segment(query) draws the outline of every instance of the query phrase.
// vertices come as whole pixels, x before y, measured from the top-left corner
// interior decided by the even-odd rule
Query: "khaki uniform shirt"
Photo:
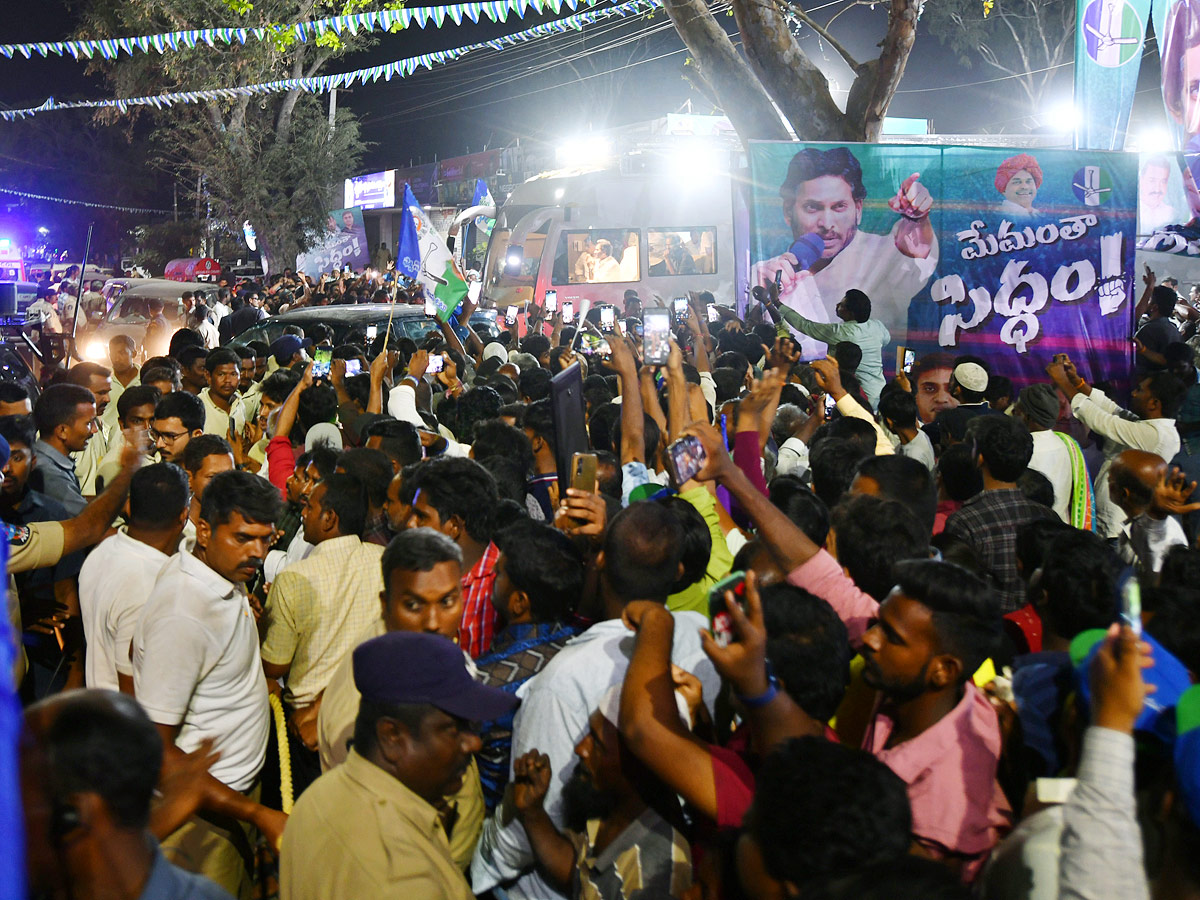
[[[27,670],[27,660],[21,640],[23,628],[18,594],[12,574],[47,567],[58,562],[63,554],[65,534],[62,524],[56,521],[45,521],[22,526],[4,524],[8,545],[7,570],[8,574],[7,597],[7,611],[12,633],[14,660],[13,672],[14,688],[19,685]]]
[[[352,664],[352,648],[345,655],[324,691],[318,716],[318,747],[322,770],[327,773],[355,755],[349,748],[360,703],[360,695],[354,683]],[[462,869],[469,865],[482,830],[485,813],[485,805],[476,761],[472,759],[469,769],[463,778],[463,787],[447,801],[457,809],[457,819],[449,841],[453,859]],[[386,626],[380,617],[359,638],[354,646],[386,633]]]
[[[319,777],[297,801],[283,835],[280,866],[280,900],[356,900],[405,897],[414,900],[473,900],[474,895],[453,857],[437,811],[398,780],[353,751],[345,763]]]

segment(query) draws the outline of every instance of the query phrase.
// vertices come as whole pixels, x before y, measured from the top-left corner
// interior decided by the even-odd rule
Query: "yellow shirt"
[[[474,895],[453,857],[436,810],[397,779],[353,751],[345,763],[319,777],[297,801],[283,835],[279,871],[281,900],[359,900],[404,897],[414,900],[473,900]]]
[[[211,398],[209,388],[203,388],[198,396],[205,408],[205,414],[204,433],[218,436],[228,439],[231,419],[239,436],[245,427],[245,417],[240,395],[235,393],[231,401],[230,411],[228,413],[220,409]]]
[[[353,753],[349,748],[360,703],[360,695],[354,683],[352,665],[352,648],[345,655],[324,691],[318,715],[318,747],[322,771],[328,772],[342,765]],[[477,766],[473,758],[463,781],[463,787],[448,801],[457,808],[458,817],[450,838],[451,855],[463,870],[469,865],[483,827],[485,808]],[[378,617],[359,638],[353,646],[386,633],[383,619]]]
[[[324,690],[337,667],[358,642],[365,628],[380,617],[380,596],[383,590],[381,563],[383,547],[351,535],[326,540],[316,545],[308,557],[280,571],[271,586],[266,605],[267,631],[260,651],[265,662],[290,666],[285,692],[293,707],[308,707]]]

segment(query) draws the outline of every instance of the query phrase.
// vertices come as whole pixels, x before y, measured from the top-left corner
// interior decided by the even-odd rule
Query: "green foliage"
[[[979,65],[998,74],[1020,90],[998,92],[997,96],[1030,113],[1030,119],[1036,119],[1049,89],[1060,79],[1069,79],[1073,50],[1076,0],[995,0],[990,13],[985,17],[983,0],[937,0],[926,4],[922,18],[922,30],[934,36],[955,55],[960,63],[968,67]]]
[[[143,266],[153,275],[161,276],[168,261],[197,255],[205,230],[205,223],[194,219],[177,222],[167,222],[139,227],[134,232],[139,250],[134,257],[136,264]]]
[[[240,234],[242,221],[250,220],[280,264],[290,263],[312,225],[339,199],[342,180],[354,171],[363,149],[356,121],[350,113],[340,111],[332,134],[321,108],[325,99],[297,92],[218,100],[160,110],[142,109],[132,115],[152,118],[158,159],[165,169],[178,173],[180,186],[193,194],[201,183],[199,202],[210,211],[211,230]],[[373,6],[368,0],[114,0],[82,0],[81,35],[100,37],[221,26],[259,27],[268,30],[268,40],[121,57],[114,61],[93,60],[90,71],[104,75],[116,96],[134,96],[181,90],[200,90],[315,75],[344,54],[371,46],[378,37],[368,32],[327,36],[314,41],[297,41],[288,26],[298,22],[360,12]],[[129,121],[113,110],[97,117],[110,124]]]

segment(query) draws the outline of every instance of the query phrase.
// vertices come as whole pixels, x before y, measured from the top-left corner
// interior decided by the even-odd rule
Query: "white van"
[[[631,153],[611,168],[555,171],[540,175],[516,187],[498,210],[484,264],[484,296],[500,307],[532,301],[541,304],[547,290],[557,291],[559,303],[572,302],[577,314],[582,299],[622,307],[625,291],[636,290],[644,306],[665,305],[690,291],[711,291],[719,303],[731,306],[746,289],[749,255],[743,237],[735,237],[735,205],[744,208],[731,175],[728,152],[711,152],[700,166],[673,159],[671,148],[645,152],[631,164]]]

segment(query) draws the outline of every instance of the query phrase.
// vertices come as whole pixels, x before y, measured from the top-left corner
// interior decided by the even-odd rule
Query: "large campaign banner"
[[[893,339],[884,355],[885,372],[893,373],[897,346],[914,349],[918,356],[975,354],[1018,385],[1045,380],[1044,369],[1056,352],[1068,352],[1085,378],[1126,384],[1130,367],[1138,184],[1137,156],[1122,153],[899,145],[754,142],[750,145],[752,284],[766,285],[779,278],[782,302],[814,321],[836,322],[835,306],[849,288],[863,290],[872,300],[873,316],[887,325]],[[806,359],[824,351],[824,346],[806,338],[801,345]]]
[[[315,279],[326,273],[349,266],[353,271],[360,271],[370,264],[370,256],[361,206],[330,211],[326,219],[324,231],[312,248],[296,256],[296,270]]]

